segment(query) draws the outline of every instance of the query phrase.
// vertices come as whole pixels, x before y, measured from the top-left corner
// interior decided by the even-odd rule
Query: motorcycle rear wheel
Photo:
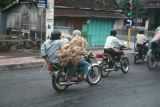
[[[58,92],[61,92],[66,91],[69,86],[70,85],[60,85],[60,79],[64,79],[60,77],[62,76],[60,76],[57,74],[58,75],[53,75],[52,78],[52,85],[54,89]]]
[[[108,77],[108,76],[110,72],[109,70],[108,72],[109,66],[110,65],[102,65],[101,69],[103,69],[101,71],[102,77]]]
[[[137,54],[135,54],[134,59],[134,64],[138,64],[139,62],[139,55]]]

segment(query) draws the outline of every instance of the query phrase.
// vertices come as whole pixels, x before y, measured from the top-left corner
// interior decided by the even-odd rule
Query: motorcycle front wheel
[[[150,70],[154,70],[157,64],[156,63],[156,59],[153,53],[151,51],[149,55],[147,55],[147,65],[149,69]]]
[[[91,68],[88,73],[87,78],[87,82],[91,85],[96,85],[101,79],[101,71],[99,66],[98,65],[95,65],[91,66]]]
[[[127,73],[129,70],[129,59],[127,57],[123,57],[121,60],[121,70],[123,73]]]
[[[68,90],[66,89],[70,86],[65,84],[63,85],[61,85],[60,82],[64,80],[64,77],[61,76],[57,74],[58,75],[53,75],[52,78],[52,85],[54,89],[58,92],[62,92],[66,90]]]

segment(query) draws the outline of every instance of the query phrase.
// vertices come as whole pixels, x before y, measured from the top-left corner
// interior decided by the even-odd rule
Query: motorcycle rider
[[[159,54],[160,56],[160,26],[158,27],[157,28],[155,32],[155,34],[151,41],[151,47],[155,47],[153,48],[156,49],[156,50]],[[156,46],[153,46],[154,45]]]
[[[74,79],[73,76],[76,66],[78,65],[81,67],[80,71],[82,72],[82,76],[78,79],[83,80],[85,80],[88,72],[89,70],[89,63],[82,58],[80,58],[80,59],[76,61],[71,63],[71,64],[68,65],[68,69],[69,73],[68,73],[70,77],[69,78],[73,78],[74,81],[75,77]],[[76,39],[77,37],[77,40],[80,35],[81,37],[81,31],[79,30],[74,30],[72,33],[72,39]],[[71,80],[73,79],[69,79]]]
[[[56,30],[54,30],[51,34],[51,35],[50,39],[47,40],[42,44],[41,49],[41,55],[43,59],[44,59],[48,66],[49,72],[50,73],[52,73],[53,68],[52,64],[56,65],[54,66],[59,66],[59,62],[56,56],[55,55],[56,52],[59,48],[60,50],[60,47],[66,43],[65,41],[60,39],[61,33],[60,31]]]
[[[119,67],[120,66],[118,62],[119,62],[120,58],[120,56],[122,52],[118,50],[117,49],[118,46],[122,46],[122,44],[120,40],[116,37],[117,33],[115,30],[111,30],[110,33],[111,34],[107,37],[106,42],[104,48],[104,53],[106,53],[110,55],[111,55],[111,56],[113,60],[113,62],[115,62],[116,66]],[[115,61],[115,56],[116,58],[117,56],[118,61]]]
[[[142,30],[140,30],[138,34],[136,36],[136,45],[137,43],[136,47],[140,49],[141,49],[143,50],[139,50],[139,51],[140,56],[138,57],[142,58],[142,56],[147,54],[148,48],[145,44],[147,42],[148,42],[147,38],[144,34],[144,31]]]

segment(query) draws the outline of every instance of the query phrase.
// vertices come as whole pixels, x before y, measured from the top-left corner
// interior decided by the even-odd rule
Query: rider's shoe
[[[120,68],[121,68],[121,66],[120,62],[115,62],[115,67]]]
[[[115,64],[113,68],[115,71],[119,71],[119,68],[121,68],[120,62],[115,62]]]
[[[86,80],[86,75],[83,76],[82,74],[79,78],[79,80],[84,81]]]

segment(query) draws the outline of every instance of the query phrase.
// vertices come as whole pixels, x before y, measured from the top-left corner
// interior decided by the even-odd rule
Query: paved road
[[[100,83],[96,86],[91,87],[86,83],[71,86],[66,92],[62,93],[56,93],[54,89],[52,88],[51,83],[51,78],[48,74],[44,69],[40,70],[40,68],[12,71],[6,71],[0,72],[0,107],[160,107],[160,70],[154,71],[149,71],[145,64],[136,65],[136,67],[133,63],[133,55],[129,55],[130,61],[130,69],[129,73],[123,74],[120,72],[112,72],[108,78],[103,78]]]

